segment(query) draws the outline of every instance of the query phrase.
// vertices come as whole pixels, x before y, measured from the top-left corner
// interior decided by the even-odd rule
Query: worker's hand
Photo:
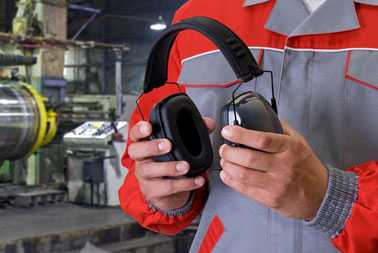
[[[141,121],[134,126],[130,131],[129,136],[133,142],[128,148],[128,153],[131,159],[135,160],[135,174],[139,183],[140,188],[146,199],[161,210],[166,211],[182,207],[188,201],[191,191],[198,189],[205,185],[205,178],[201,176],[190,178],[167,179],[166,177],[180,177],[186,174],[190,170],[188,162],[183,161],[165,162],[156,162],[152,160],[152,157],[170,153],[172,146],[169,140],[165,139],[149,140],[144,140],[152,134],[152,127],[149,122]],[[210,132],[215,129],[215,122],[207,118],[203,118]]]
[[[224,145],[220,148],[221,164],[222,170],[220,175],[223,182],[230,187],[248,197],[259,202],[286,217],[301,219],[310,219],[316,216],[318,210],[325,195],[328,181],[328,174],[326,169],[319,160],[303,137],[285,123],[284,127],[285,135],[260,132],[245,129],[235,126],[227,126],[222,131],[222,136],[231,142],[238,143],[251,148],[240,148]]]

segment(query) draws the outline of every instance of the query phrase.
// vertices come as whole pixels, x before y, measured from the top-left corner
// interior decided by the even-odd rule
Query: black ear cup
[[[210,168],[213,160],[213,153],[209,136],[208,130],[204,122],[200,113],[190,98],[185,93],[180,93],[168,97],[154,107],[150,115],[150,121],[153,127],[153,134],[154,138],[166,138],[170,140],[172,144],[172,151],[168,154],[157,157],[154,159],[162,162],[171,161],[187,161],[190,165],[190,169],[186,176],[191,177],[198,175]]]
[[[240,95],[233,100],[230,101],[222,108],[221,115],[222,126],[235,125],[235,123],[240,126],[247,129],[259,131],[276,133],[283,134],[282,126],[279,120],[277,115],[274,111],[271,106],[264,97],[256,93],[252,92],[247,92]],[[241,146],[234,143],[230,143],[225,140],[227,144],[234,146]]]

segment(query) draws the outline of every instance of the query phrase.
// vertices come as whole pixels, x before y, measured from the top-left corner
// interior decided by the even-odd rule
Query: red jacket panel
[[[359,181],[358,198],[352,209],[352,213],[349,219],[346,223],[344,230],[335,238],[332,240],[334,245],[343,253],[369,253],[378,252],[378,161],[374,161],[350,168],[350,170],[359,176]]]

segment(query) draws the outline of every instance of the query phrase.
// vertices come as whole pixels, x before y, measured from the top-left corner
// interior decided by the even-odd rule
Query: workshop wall
[[[132,50],[124,57],[124,66],[123,70],[124,82],[123,93],[132,94],[138,94],[141,90],[144,77],[144,72],[148,54],[153,42],[160,33],[150,30],[149,26],[162,15],[166,23],[170,24],[175,12],[186,0],[173,1],[169,0],[141,1],[129,0],[98,0],[92,1],[91,6],[102,10],[101,16],[96,19],[79,38],[81,40],[94,40],[115,43],[125,43],[129,45]],[[115,57],[113,53],[108,52],[94,58],[103,58],[105,75],[103,79],[105,83],[104,94],[114,94],[114,63]],[[73,35],[87,19],[80,14],[69,12],[69,37]]]

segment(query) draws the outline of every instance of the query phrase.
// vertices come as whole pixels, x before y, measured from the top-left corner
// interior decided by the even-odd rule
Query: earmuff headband
[[[185,30],[194,30],[202,34],[212,41],[221,51],[232,68],[237,78],[242,80],[243,82],[247,82],[260,75],[263,73],[251,52],[245,44],[235,33],[225,26],[217,21],[206,17],[196,17],[187,19],[170,27],[161,35],[152,48],[148,61],[145,78],[144,88],[144,92],[148,92],[163,85],[167,82],[168,72],[168,61],[171,49],[178,34]]]

